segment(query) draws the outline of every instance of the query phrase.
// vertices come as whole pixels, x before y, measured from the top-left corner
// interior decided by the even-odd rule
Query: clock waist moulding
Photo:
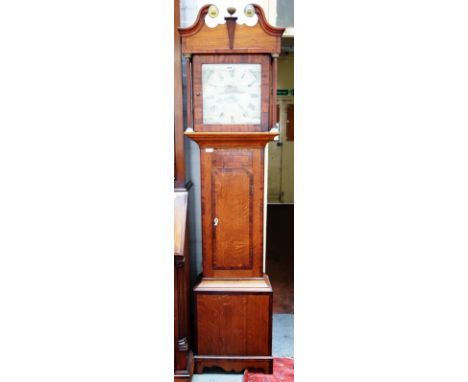
[[[196,372],[201,373],[205,367],[220,367],[226,371],[241,371],[245,369],[260,369],[267,373],[272,373],[272,303],[273,293],[268,277],[263,271],[264,221],[264,157],[266,144],[277,137],[276,120],[276,89],[277,61],[281,48],[281,39],[284,29],[271,26],[266,20],[263,10],[258,5],[249,5],[243,10],[246,16],[258,19],[254,26],[237,23],[236,10],[228,9],[228,14],[219,25],[209,26],[205,22],[218,17],[218,10],[213,4],[200,8],[195,24],[187,28],[179,28],[182,50],[186,60],[187,96],[187,136],[197,142],[200,148],[201,180],[203,272],[194,288],[195,364]]]

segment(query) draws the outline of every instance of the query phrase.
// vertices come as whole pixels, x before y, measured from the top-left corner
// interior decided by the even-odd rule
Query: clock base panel
[[[262,277],[235,279],[204,278],[194,287],[196,339],[196,354],[195,358],[196,370],[201,370],[205,367],[220,367],[227,371],[241,371],[247,368],[267,370],[271,370],[272,330],[272,301],[273,293],[267,274]]]
[[[247,369],[253,371],[259,371],[267,374],[271,374],[273,369],[273,357],[269,356],[254,356],[250,357],[242,356],[201,356],[195,356],[195,372],[198,374],[202,374],[205,368],[210,368],[217,367],[222,369],[226,372],[238,372],[240,373]]]

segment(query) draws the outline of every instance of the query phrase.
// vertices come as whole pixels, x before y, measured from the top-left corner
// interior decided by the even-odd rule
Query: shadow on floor
[[[269,276],[274,291],[273,298],[273,313],[294,313],[294,204],[269,204],[267,214],[266,262],[266,272]]]

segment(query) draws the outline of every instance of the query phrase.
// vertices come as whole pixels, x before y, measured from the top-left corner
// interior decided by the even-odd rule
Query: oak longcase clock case
[[[279,135],[276,126],[276,90],[277,58],[280,52],[281,38],[284,29],[271,26],[266,20],[262,9],[256,5],[249,5],[239,11],[229,7],[223,16],[215,5],[207,5],[200,10],[196,22],[189,28],[179,28],[182,45],[182,52],[186,58],[187,100],[187,136],[197,142],[200,148],[201,201],[202,209],[202,241],[203,271],[194,287],[195,367],[197,372],[202,372],[205,367],[220,367],[227,371],[241,371],[245,369],[260,369],[269,374],[272,370],[272,303],[273,293],[268,277],[264,272],[264,201],[265,145]]]

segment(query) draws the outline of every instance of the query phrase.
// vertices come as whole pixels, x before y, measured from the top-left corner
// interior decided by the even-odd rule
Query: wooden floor
[[[294,313],[294,204],[269,204],[267,214],[267,226],[266,271],[269,276],[273,289],[273,313]]]

